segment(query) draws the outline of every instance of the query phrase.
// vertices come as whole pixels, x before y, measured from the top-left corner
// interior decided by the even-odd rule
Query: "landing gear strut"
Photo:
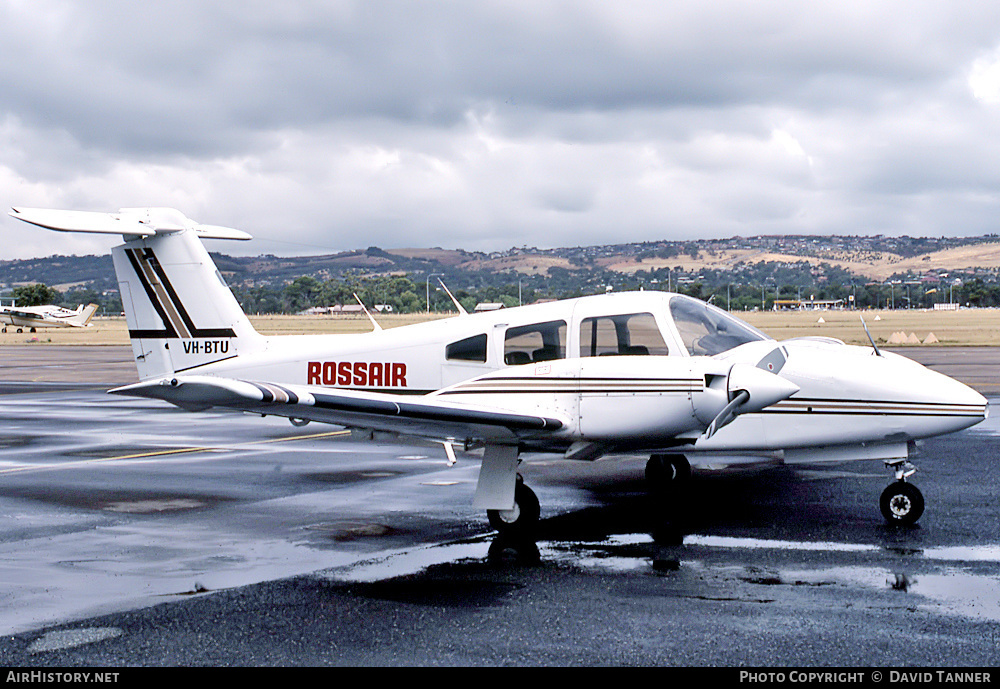
[[[918,488],[911,483],[906,482],[906,478],[913,474],[917,469],[904,459],[885,463],[895,470],[896,480],[883,491],[880,500],[880,509],[887,522],[893,525],[908,526],[915,524],[924,511],[925,503],[922,494]]]
[[[514,507],[510,510],[487,510],[487,515],[490,525],[503,536],[514,536],[523,537],[531,534],[537,526],[540,514],[540,505],[536,494],[527,486],[523,482],[522,476],[518,475],[515,488]]]

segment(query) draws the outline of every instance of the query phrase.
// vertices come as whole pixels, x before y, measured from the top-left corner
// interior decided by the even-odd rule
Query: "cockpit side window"
[[[676,296],[670,299],[669,309],[676,327],[685,347],[692,356],[709,356],[723,352],[748,342],[770,339],[747,324],[721,310],[699,301],[683,297]]]
[[[446,359],[450,360],[486,362],[487,356],[487,334],[479,334],[447,345],[446,350]]]
[[[565,346],[567,325],[565,321],[552,321],[548,322],[510,328],[505,332],[504,361],[507,365],[516,365],[534,362],[565,358],[566,347]]]
[[[651,313],[635,313],[582,319],[580,333],[580,357],[617,355],[669,355],[669,351],[654,317]]]

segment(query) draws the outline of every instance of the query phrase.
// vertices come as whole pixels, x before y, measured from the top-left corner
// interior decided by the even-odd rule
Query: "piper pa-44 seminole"
[[[0,306],[0,322],[3,326],[2,332],[7,332],[7,326],[16,326],[18,334],[22,332],[24,328],[29,328],[32,333],[39,327],[86,327],[90,325],[90,321],[97,309],[97,304],[90,304],[86,306],[81,305],[75,310],[68,309],[53,305],[29,307]]]
[[[526,533],[539,519],[539,500],[517,475],[521,453],[558,453],[569,459],[592,460],[608,454],[648,454],[647,474],[654,483],[687,480],[693,466],[779,461],[789,465],[881,459],[896,475],[879,502],[888,522],[911,525],[921,516],[925,500],[908,478],[915,469],[907,460],[916,440],[968,428],[987,417],[987,400],[969,387],[899,355],[826,338],[798,338],[779,343],[724,311],[687,296],[661,292],[613,293],[475,314],[361,334],[264,337],[254,330],[200,240],[251,238],[240,230],[194,223],[176,210],[151,208],[105,213],[14,208],[12,217],[53,230],[121,234],[125,242],[111,250],[140,381],[109,392],[163,400],[191,411],[220,407],[288,418],[296,425],[314,421],[441,441],[451,462],[457,450],[484,449],[474,504],[486,510],[491,525],[502,533]]]

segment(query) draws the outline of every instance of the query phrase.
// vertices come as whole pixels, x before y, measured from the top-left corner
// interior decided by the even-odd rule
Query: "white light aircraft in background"
[[[2,332],[7,332],[7,326],[16,326],[18,334],[22,332],[24,328],[29,328],[31,332],[35,332],[38,327],[56,327],[60,328],[77,327],[88,327],[92,317],[98,308],[96,304],[90,304],[86,306],[81,305],[75,310],[68,309],[53,305],[36,306],[34,307],[0,306],[0,324],[3,324]]]
[[[486,509],[491,524],[505,534],[529,531],[540,516],[538,499],[516,473],[522,452],[558,453],[569,459],[591,460],[608,454],[648,454],[647,474],[653,482],[684,480],[695,466],[779,461],[791,465],[881,459],[896,475],[879,502],[887,521],[911,525],[925,507],[921,492],[906,479],[915,471],[908,458],[916,440],[969,428],[987,417],[987,400],[969,387],[898,355],[827,338],[799,338],[779,343],[722,310],[686,296],[660,292],[613,293],[482,313],[361,334],[264,337],[254,330],[199,239],[250,239],[240,230],[198,224],[171,209],[123,209],[116,214],[15,208],[11,216],[53,230],[123,234],[125,243],[112,251],[140,382],[110,392],[159,399],[192,411],[218,407],[286,417],[296,424],[315,421],[433,439],[442,443],[452,463],[457,450],[485,448],[473,504]]]

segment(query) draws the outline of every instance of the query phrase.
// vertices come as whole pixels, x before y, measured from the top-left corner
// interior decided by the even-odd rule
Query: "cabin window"
[[[487,356],[487,334],[480,334],[447,345],[446,350],[446,359],[450,360],[486,362]]]
[[[654,317],[651,313],[639,313],[587,318],[581,322],[580,339],[580,357],[617,355],[669,355],[669,350]]]
[[[749,325],[721,310],[698,300],[676,296],[671,299],[669,306],[675,325],[685,347],[692,356],[718,354],[748,342],[771,339]]]
[[[506,331],[504,353],[504,360],[507,365],[516,365],[565,358],[565,346],[567,326],[566,321],[552,321],[548,322],[510,328]]]

